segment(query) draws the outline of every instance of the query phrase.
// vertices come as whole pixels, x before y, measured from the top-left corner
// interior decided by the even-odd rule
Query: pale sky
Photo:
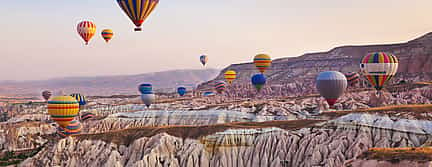
[[[134,26],[121,10],[115,0],[8,0],[0,4],[1,35],[0,42],[0,80],[30,80],[72,76],[116,75],[127,74],[135,74],[176,69],[198,69],[203,68],[199,62],[199,54],[207,54],[209,58],[208,68],[223,68],[233,63],[249,62],[258,53],[268,53],[274,58],[298,56],[307,52],[326,51],[336,46],[404,42],[420,36],[432,30],[432,0],[426,0],[161,0],[157,8],[145,23],[142,32],[133,32]],[[76,24],[83,19],[93,20],[98,27],[98,31],[89,46],[84,46],[83,42],[76,32]],[[115,34],[110,44],[105,44],[99,33],[105,28],[112,28]]]

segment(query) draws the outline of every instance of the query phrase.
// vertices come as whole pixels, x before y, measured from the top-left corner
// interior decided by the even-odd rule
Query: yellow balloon
[[[255,64],[257,69],[262,73],[264,73],[267,69],[267,68],[271,66],[272,61],[269,55],[263,54],[259,54],[254,57],[254,64]]]
[[[76,99],[70,96],[57,96],[48,101],[48,112],[52,119],[58,123],[61,127],[67,127],[74,118],[74,117],[78,115],[79,111],[79,104]]]
[[[233,70],[229,70],[225,72],[224,76],[225,78],[228,82],[230,85],[236,78],[236,72]]]

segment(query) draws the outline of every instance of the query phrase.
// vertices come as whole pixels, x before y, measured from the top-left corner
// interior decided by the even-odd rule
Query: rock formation
[[[279,93],[297,94],[298,93],[307,94],[315,91],[314,80],[319,72],[334,70],[344,72],[356,72],[360,71],[359,67],[359,63],[363,57],[372,52],[382,51],[392,53],[396,55],[400,61],[400,63],[397,76],[391,82],[396,83],[401,80],[405,80],[410,82],[417,81],[428,81],[432,80],[432,56],[432,32],[425,35],[414,40],[399,44],[359,46],[344,46],[335,48],[327,52],[315,53],[310,53],[297,57],[282,58],[274,60],[271,66],[266,73],[268,79],[268,83],[264,91],[273,91]],[[252,63],[244,63],[242,64],[233,64],[222,70],[220,74],[213,80],[200,85],[199,89],[211,89],[211,83],[217,80],[224,80],[224,72],[228,70],[234,70],[239,74],[231,89],[248,89],[252,92],[243,92],[240,94],[249,94],[249,96],[255,94],[251,86],[243,86],[250,85],[250,76],[258,72]]]
[[[426,135],[408,133],[376,128],[358,126],[354,128],[335,127],[304,129],[297,131],[273,131],[252,135],[247,139],[248,145],[227,144],[226,141],[235,136],[233,133],[217,135],[224,140],[214,140],[226,143],[217,143],[211,147],[201,140],[180,138],[163,133],[150,137],[138,138],[128,145],[117,144],[115,141],[109,142],[98,140],[80,140],[76,138],[69,138],[61,140],[51,147],[47,147],[34,157],[23,162],[20,166],[29,166],[33,165],[42,166],[152,166],[263,166],[342,166],[345,162],[353,159],[372,147],[415,147],[420,146],[430,138]]]

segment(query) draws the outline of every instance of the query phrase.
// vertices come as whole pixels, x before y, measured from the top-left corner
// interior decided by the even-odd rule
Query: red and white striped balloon
[[[88,44],[88,43],[95,34],[96,32],[96,26],[93,22],[89,21],[83,21],[79,23],[77,27],[77,31],[79,34],[83,39],[86,43],[87,46]]]

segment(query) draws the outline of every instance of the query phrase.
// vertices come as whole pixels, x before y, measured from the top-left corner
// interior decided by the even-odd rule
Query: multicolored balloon
[[[86,121],[86,120],[94,118],[96,116],[94,114],[89,112],[84,112],[86,113],[82,113],[80,118],[82,121]]]
[[[227,80],[229,84],[233,84],[232,83],[236,78],[236,72],[233,70],[229,70],[225,72],[224,76],[226,80]]]
[[[82,95],[78,93],[75,93],[70,95],[70,96],[74,97],[78,102],[80,106],[83,106],[87,104],[87,102],[85,96]]]
[[[208,61],[208,56],[204,55],[201,55],[200,57],[200,61],[204,67],[207,63]]]
[[[259,54],[254,57],[254,63],[256,67],[261,73],[265,73],[265,72],[268,68],[269,67],[271,66],[272,61],[269,55],[263,54]]]
[[[110,29],[104,29],[101,33],[102,36],[107,43],[111,40],[114,34],[112,30]]]
[[[48,99],[52,96],[52,92],[50,91],[46,90],[42,92],[42,97],[46,100],[50,100]]]
[[[347,87],[347,81],[346,77],[342,73],[335,71],[327,71],[325,72],[321,72],[318,76],[316,80],[316,86],[321,96],[325,98],[327,102],[331,107],[336,103],[338,98],[343,95],[343,94]]]
[[[81,21],[77,26],[77,31],[78,33],[82,38],[85,42],[85,43],[87,46],[89,42],[94,35],[95,35],[96,31],[96,26],[93,22],[89,21]]]
[[[375,52],[377,53],[373,53],[369,54],[363,58],[361,62],[360,67],[363,73],[370,83],[370,84],[374,86],[376,90],[380,91],[389,80],[397,73],[399,61],[398,61],[397,57],[391,54],[382,52]]]
[[[64,128],[62,127],[58,127],[57,130],[57,134],[61,137],[67,137],[73,135],[80,134],[81,130],[81,123],[79,121],[75,120],[72,120],[69,125]]]
[[[349,73],[345,73],[345,77],[347,78],[348,84],[351,86],[355,86],[358,82],[359,84],[360,79],[360,75],[358,73],[354,72],[347,72]]]
[[[141,99],[146,106],[149,107],[150,107],[153,102],[154,104],[155,99],[155,95],[153,94],[142,94],[141,97]]]
[[[76,100],[76,99],[70,96],[57,96],[48,101],[48,112],[52,119],[58,123],[61,127],[65,127],[69,125],[69,124],[74,118],[74,117],[78,115],[79,111],[79,104]]]
[[[144,21],[145,21],[155,8],[159,2],[159,0],[117,0],[118,4],[135,25],[136,26],[135,31],[141,31],[142,29],[141,27]]]
[[[184,87],[178,87],[177,89],[177,93],[181,96],[183,96],[187,93],[187,89]]]
[[[258,92],[261,90],[266,83],[266,77],[262,74],[255,74],[251,79],[252,84],[254,85]]]
[[[226,86],[225,82],[221,81],[217,81],[215,84],[215,89],[219,94],[220,92],[220,94],[224,92],[226,88]]]
[[[153,94],[152,85],[152,84],[145,83],[140,85],[139,86],[138,88],[142,95],[143,94]]]

